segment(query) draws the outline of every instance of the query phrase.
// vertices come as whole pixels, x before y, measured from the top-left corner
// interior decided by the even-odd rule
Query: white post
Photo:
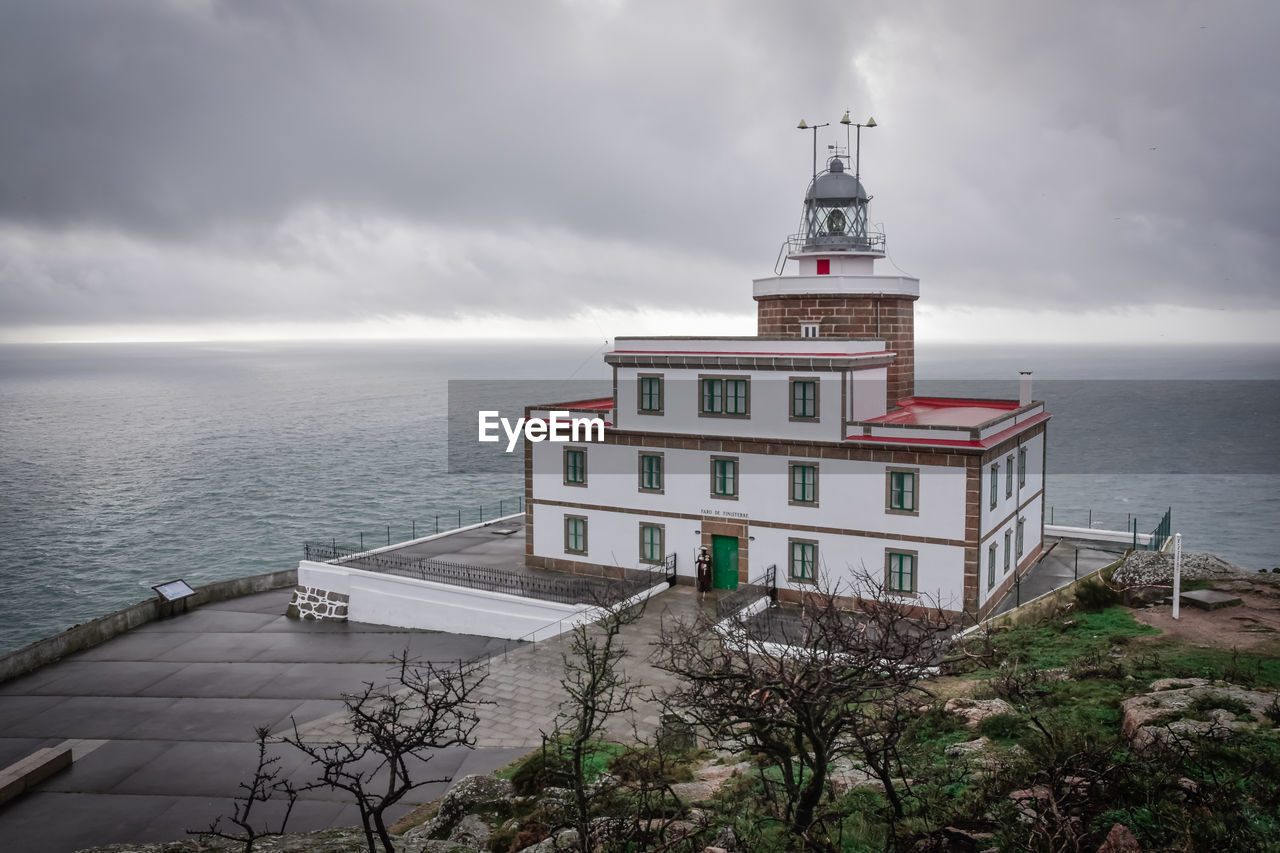
[[[1177,532],[1174,536],[1174,560],[1172,617],[1179,620],[1180,602],[1180,576],[1182,557],[1182,551],[1181,534]]]

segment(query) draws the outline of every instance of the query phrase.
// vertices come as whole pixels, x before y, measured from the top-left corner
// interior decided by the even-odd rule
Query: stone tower
[[[874,262],[885,257],[883,233],[868,230],[867,206],[870,199],[857,175],[850,174],[841,156],[830,157],[826,170],[814,176],[805,195],[801,232],[787,238],[787,259],[797,261],[797,274],[754,280],[754,297],[758,304],[758,335],[788,337],[860,337],[884,340],[885,348],[897,354],[888,370],[887,405],[892,410],[900,399],[914,395],[914,302],[919,296],[919,281],[907,276],[875,275]]]

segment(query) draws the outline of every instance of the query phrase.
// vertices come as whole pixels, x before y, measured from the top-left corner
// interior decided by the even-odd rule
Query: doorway
[[[738,587],[738,537],[734,536],[712,535],[712,553],[713,571],[712,584],[714,589],[732,590]]]

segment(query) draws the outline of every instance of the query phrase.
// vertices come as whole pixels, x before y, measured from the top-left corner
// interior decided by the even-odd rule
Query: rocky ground
[[[1174,558],[1172,552],[1135,551],[1128,556],[1112,575],[1113,584],[1124,586],[1165,585],[1173,584]],[[1184,551],[1181,575],[1184,581],[1201,580],[1227,580],[1257,574],[1212,554]]]

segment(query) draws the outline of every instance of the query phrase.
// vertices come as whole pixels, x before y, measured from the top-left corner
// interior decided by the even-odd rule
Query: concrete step
[[[67,742],[58,746],[40,749],[0,770],[0,805],[5,803],[71,765],[73,760],[72,748]]]

